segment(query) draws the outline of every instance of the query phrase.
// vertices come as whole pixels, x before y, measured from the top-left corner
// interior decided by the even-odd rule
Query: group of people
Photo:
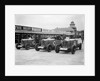
[[[29,39],[34,39],[36,43],[40,43],[41,39],[42,39],[40,35],[31,35],[30,34]],[[54,37],[55,39],[60,40],[64,40],[66,37],[66,35],[58,35]],[[79,37],[82,41],[83,44],[84,38],[83,36],[79,36],[78,39]],[[68,38],[72,38],[70,39],[75,38],[77,37],[75,37],[68,36],[70,37]]]
[[[29,34],[28,39],[32,39],[35,40],[36,43],[39,43],[41,39],[40,35],[30,35]]]

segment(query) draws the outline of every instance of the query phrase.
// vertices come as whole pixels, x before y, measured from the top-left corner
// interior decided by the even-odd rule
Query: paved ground
[[[83,46],[82,50],[77,50],[74,55],[70,53],[71,52],[66,53],[62,51],[59,53],[55,53],[55,51],[54,50],[50,52],[45,51],[43,50],[39,51],[35,51],[35,49],[26,50],[24,49],[17,50],[15,47],[15,64],[18,65],[83,65],[84,63],[84,48],[83,50],[84,46]]]

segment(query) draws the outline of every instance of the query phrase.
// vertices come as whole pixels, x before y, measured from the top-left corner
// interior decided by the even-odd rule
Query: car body
[[[58,51],[71,51],[72,54],[74,54],[76,50],[76,48],[79,48],[81,50],[82,45],[82,41],[79,39],[71,39],[67,38],[63,40],[56,40],[55,43],[55,52],[58,53],[60,52]]]
[[[39,49],[46,50],[49,52],[54,49],[55,45],[54,47],[54,43],[55,39],[53,38],[48,38],[46,39],[42,39],[40,43],[41,44],[36,44],[35,48],[37,52],[38,51],[41,50]]]
[[[21,43],[16,44],[16,47],[17,49],[24,48],[27,50],[31,48],[29,47],[34,47],[35,46],[35,42],[34,39],[23,39],[22,38]]]

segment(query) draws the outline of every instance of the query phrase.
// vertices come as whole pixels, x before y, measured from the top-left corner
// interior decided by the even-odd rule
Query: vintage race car
[[[53,38],[49,38],[45,39],[42,39],[40,43],[41,44],[36,44],[35,49],[37,51],[41,50],[39,49],[46,50],[49,52],[54,49],[55,45],[54,47],[54,43],[55,39]]]
[[[21,43],[16,44],[16,47],[17,49],[24,48],[27,50],[31,48],[29,47],[35,47],[35,41],[32,39],[23,39],[22,38]]]
[[[55,43],[55,52],[58,53],[60,52],[58,51],[71,51],[72,54],[74,54],[76,50],[76,48],[79,48],[81,50],[82,45],[82,41],[79,39],[65,39],[63,40],[56,40]]]

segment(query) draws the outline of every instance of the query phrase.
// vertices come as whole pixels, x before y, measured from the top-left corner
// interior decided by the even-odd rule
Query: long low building
[[[74,35],[74,33],[66,32],[49,32],[51,31],[48,32],[42,31],[42,28],[32,27],[27,26],[15,25],[15,43],[21,42],[21,39],[28,38],[31,34],[31,36],[34,35],[41,35],[42,38],[47,37],[61,35],[63,34],[68,35]]]

